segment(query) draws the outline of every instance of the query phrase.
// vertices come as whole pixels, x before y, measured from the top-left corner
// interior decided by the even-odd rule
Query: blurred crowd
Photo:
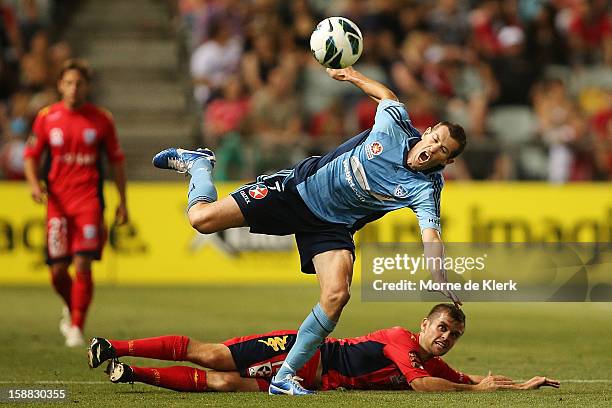
[[[72,55],[68,43],[58,40],[76,0],[0,0],[0,177],[10,179],[23,179],[23,160],[22,155],[26,140],[36,113],[43,107],[57,100],[55,85],[61,65]]]
[[[190,60],[194,103],[202,117],[198,143],[216,148],[219,158],[218,179],[248,178],[291,165],[304,156],[322,153],[373,124],[376,105],[352,86],[331,80],[310,54],[309,37],[316,24],[326,16],[342,15],[356,22],[364,36],[364,53],[355,68],[390,86],[407,106],[413,125],[422,131],[442,120],[457,121],[468,130],[468,148],[459,162],[447,170],[446,178],[488,180],[548,180],[559,183],[586,180],[607,180],[612,178],[612,28],[608,0],[348,0],[334,1],[310,0],[177,0],[177,14]]]
[[[376,105],[353,86],[331,80],[310,53],[309,36],[318,22],[327,16],[344,16],[356,22],[364,36],[363,53],[355,68],[389,86],[407,106],[413,125],[422,131],[444,119],[461,123],[468,131],[468,147],[458,162],[446,170],[446,178],[462,180],[548,180],[555,183],[612,179],[612,23],[608,0],[206,0],[165,0],[172,7],[193,86],[193,106],[199,122],[196,144],[214,147],[219,158],[216,176],[219,180],[244,179],[290,166],[305,156],[323,153],[373,124]],[[54,87],[59,65],[72,55],[69,45],[60,39],[69,13],[79,2],[75,0],[0,0],[0,178],[22,178],[21,151],[37,110],[57,99]]]

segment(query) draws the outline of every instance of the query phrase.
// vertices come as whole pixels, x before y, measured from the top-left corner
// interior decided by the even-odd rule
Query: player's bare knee
[[[213,228],[213,219],[211,211],[205,206],[196,204],[189,210],[188,215],[189,221],[192,227],[201,233],[206,234],[210,233],[215,232]]]
[[[322,301],[326,304],[328,308],[334,311],[341,311],[344,307],[350,300],[350,291],[348,287],[342,287],[329,290],[322,294]]]

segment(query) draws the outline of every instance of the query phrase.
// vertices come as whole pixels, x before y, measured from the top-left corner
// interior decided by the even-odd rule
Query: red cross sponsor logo
[[[251,187],[248,192],[249,195],[254,199],[262,199],[266,197],[268,192],[268,188],[264,185],[256,185],[258,186]]]

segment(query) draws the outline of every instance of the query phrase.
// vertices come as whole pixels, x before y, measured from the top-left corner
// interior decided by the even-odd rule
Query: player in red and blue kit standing
[[[421,323],[419,333],[413,333],[401,327],[380,330],[360,337],[342,339],[328,338],[318,348],[314,355],[297,373],[304,385],[311,389],[326,391],[343,388],[356,390],[481,391],[504,389],[534,389],[543,386],[559,387],[558,381],[542,377],[535,377],[524,383],[516,383],[508,377],[497,375],[466,375],[450,367],[441,357],[450,351],[465,330],[465,314],[454,304],[437,304]],[[270,382],[296,342],[297,330],[273,332],[230,339],[220,344],[202,343],[184,336],[164,336],[155,338],[131,340],[109,340],[102,338],[93,338],[88,353],[89,364],[93,369],[109,359],[108,373],[113,383],[140,382],[179,391],[195,392],[214,391],[268,391]],[[206,371],[198,368],[183,366],[153,368],[128,365],[117,360],[124,356],[142,357],[176,361],[188,361],[212,370]]]
[[[91,73],[89,66],[84,61],[72,59],[66,62],[60,74],[58,87],[62,100],[41,110],[36,117],[25,153],[25,173],[31,189],[32,198],[38,203],[47,202],[47,262],[50,266],[52,284],[65,303],[64,315],[60,323],[60,330],[65,337],[67,346],[72,347],[84,344],[82,333],[88,308],[93,294],[93,285],[91,271],[92,261],[101,259],[102,249],[106,239],[106,231],[103,220],[104,202],[102,191],[103,182],[102,153],[106,154],[112,168],[120,199],[120,203],[116,211],[116,224],[125,224],[128,219],[126,200],[126,178],[123,153],[119,145],[113,119],[109,112],[87,102]],[[43,167],[44,185],[39,176],[39,164],[44,151],[47,159]],[[75,279],[71,278],[68,269],[72,262],[75,268]]]

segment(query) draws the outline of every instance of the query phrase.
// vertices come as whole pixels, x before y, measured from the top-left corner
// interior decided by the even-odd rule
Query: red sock
[[[88,308],[91,302],[93,294],[93,283],[91,273],[91,271],[77,271],[73,286],[72,284],[71,311],[72,325],[83,329]]]
[[[130,340],[109,340],[116,351],[116,357],[129,356],[152,358],[162,360],[177,361],[181,361],[185,360],[189,338],[185,336],[163,336],[159,337]]]
[[[188,366],[176,366],[160,368],[148,368],[131,366],[134,374],[134,381],[148,384],[177,391],[188,392],[202,392],[207,390],[207,386],[206,371]]]
[[[72,279],[66,271],[65,273],[51,273],[51,278],[52,284],[55,290],[62,298],[69,309],[71,308],[71,299],[72,283],[73,285]]]

